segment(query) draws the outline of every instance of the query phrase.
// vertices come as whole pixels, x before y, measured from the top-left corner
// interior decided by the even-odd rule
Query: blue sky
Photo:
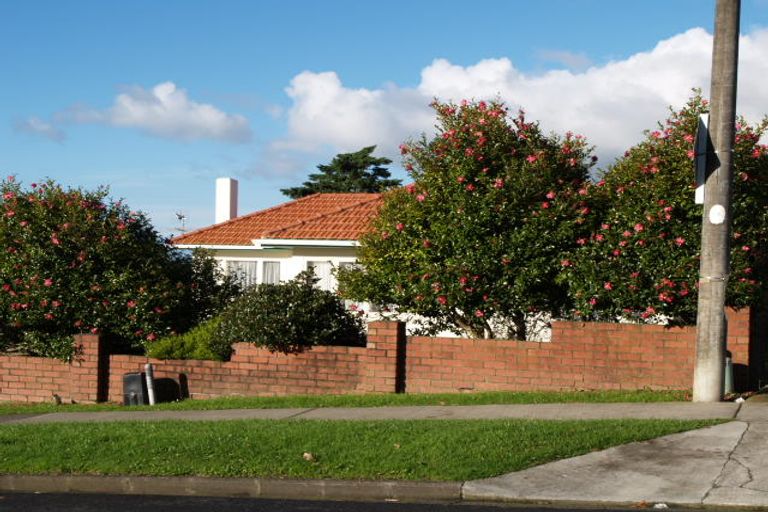
[[[160,233],[169,234],[178,226],[175,211],[187,214],[189,228],[213,223],[214,178],[222,175],[240,179],[240,214],[285,201],[278,189],[301,183],[317,164],[328,162],[334,154],[376,144],[379,154],[393,157],[396,176],[405,177],[397,165],[397,144],[432,129],[434,119],[427,105],[432,98],[450,99],[500,97],[514,108],[522,107],[547,130],[583,132],[597,148],[602,164],[606,164],[666,115],[668,105],[681,106],[694,86],[708,90],[714,0],[647,0],[643,2],[604,0],[521,0],[299,1],[66,1],[0,1],[0,175],[13,174],[27,184],[48,177],[71,186],[109,185],[112,195],[149,214]],[[762,85],[768,69],[763,57],[768,51],[768,0],[743,0],[739,109],[753,121],[768,113],[768,93]]]

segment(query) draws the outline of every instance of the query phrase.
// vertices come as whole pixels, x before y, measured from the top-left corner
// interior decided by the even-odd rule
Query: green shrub
[[[179,266],[178,280],[188,284],[183,302],[176,310],[177,316],[182,317],[186,320],[186,326],[177,321],[179,332],[182,332],[220,314],[243,290],[236,275],[230,275],[225,273],[214,258],[211,250],[197,248],[189,253],[185,253],[180,257],[181,261]]]
[[[183,334],[164,337],[150,345],[147,352],[148,356],[159,359],[187,359],[224,361],[229,359],[232,351],[231,344],[218,343],[215,334],[221,322],[220,317],[214,317]]]
[[[480,102],[456,104],[433,103],[438,119],[436,136],[401,145],[405,166],[414,182],[387,194],[371,230],[360,238],[360,267],[340,270],[338,277],[343,297],[383,305],[395,305],[398,312],[416,314],[431,321],[423,332],[430,334],[446,329],[476,337],[500,336],[526,339],[526,316],[539,311],[556,315],[567,308],[566,286],[554,282],[560,268],[561,252],[577,247],[577,240],[589,234],[594,217],[585,197],[591,187],[588,180],[592,159],[591,150],[583,137],[569,133],[562,137],[546,135],[536,122],[527,121],[522,113],[510,119],[502,102]]]
[[[578,249],[562,260],[561,282],[567,283],[575,305],[573,315],[584,319],[654,321],[662,314],[670,325],[692,325],[696,323],[702,212],[702,206],[694,203],[693,144],[700,114],[708,112],[707,103],[697,93],[681,111],[675,112],[655,131],[648,132],[645,140],[631,148],[604,175],[603,186],[590,188],[590,198],[600,220],[600,228],[591,235],[580,240]],[[727,306],[742,307],[758,304],[764,295],[768,278],[768,149],[760,141],[768,129],[768,120],[753,126],[739,118],[736,127],[733,159],[731,261],[726,300]]]
[[[0,260],[0,307],[3,311],[3,337],[16,343],[15,349],[38,355],[68,359],[72,356],[71,336],[85,331],[119,338],[127,348],[138,348],[175,328],[173,312],[184,296],[184,282],[175,279],[176,257],[175,250],[160,237],[143,214],[130,211],[126,205],[109,199],[105,187],[94,190],[68,189],[50,180],[24,187],[12,176],[0,181],[0,244],[3,248],[3,256]]]
[[[221,314],[221,322],[216,334],[217,343],[228,345],[237,342],[249,342],[274,352],[297,353],[316,345],[364,345],[364,340],[361,320],[346,310],[342,301],[333,293],[318,289],[315,285],[318,280],[311,271],[301,272],[295,279],[285,283],[256,285],[248,290]]]
[[[112,351],[142,352],[155,340],[173,333],[183,332],[218,313],[240,292],[235,282],[223,276],[210,254],[198,253],[190,255],[174,247],[157,233],[143,213],[131,211],[124,203],[110,199],[106,187],[90,191],[77,188],[66,188],[50,180],[25,187],[11,176],[0,181],[0,245],[3,254],[0,260],[0,349],[68,360],[73,356],[72,336],[79,333],[99,334],[107,340]]]

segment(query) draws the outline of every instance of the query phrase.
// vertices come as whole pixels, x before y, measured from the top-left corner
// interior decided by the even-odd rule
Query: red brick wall
[[[408,340],[406,359],[406,391],[413,393],[455,392],[462,390],[555,390],[578,389],[690,389],[692,385],[693,366],[695,355],[695,327],[668,329],[662,326],[604,323],[554,322],[551,342],[545,343],[502,340],[469,340],[465,339],[412,337]],[[749,365],[750,316],[747,309],[739,312],[729,311],[729,334],[728,345],[735,366]]]
[[[248,344],[237,344],[231,362],[154,360],[137,356],[113,355],[108,357],[100,351],[98,338],[90,335],[76,338],[81,347],[79,359],[71,364],[48,359],[16,356],[0,356],[0,401],[49,401],[54,393],[66,401],[90,402],[102,400],[122,402],[123,377],[126,373],[141,372],[147,362],[153,362],[156,378],[174,378],[194,398],[230,395],[255,395],[375,393],[405,392],[418,393],[495,390],[626,389],[654,388],[691,389],[695,348],[695,329],[621,324],[558,322],[553,324],[552,341],[548,343],[444,338],[405,337],[403,324],[378,322],[369,324],[368,347],[318,347],[298,355],[273,354]],[[749,311],[730,312],[728,349],[732,352],[738,388],[745,389],[752,370],[764,371],[765,350],[755,351],[766,342],[755,334]]]
[[[115,355],[110,357],[109,401],[123,401],[123,374],[143,371],[146,363],[153,363],[155,378],[171,378],[178,381],[180,375],[184,375],[189,396],[196,398],[235,395],[333,394],[383,392],[395,392],[398,331],[398,324],[377,322],[369,324],[368,347],[341,347],[321,346],[300,354],[292,355],[279,354],[244,343],[234,345],[234,354],[229,362],[158,360],[135,356]]]
[[[53,394],[57,395],[65,402],[96,402],[99,398],[99,384],[98,386],[100,342],[97,335],[81,335],[75,337],[78,355],[72,363],[66,363],[55,359],[9,355],[0,356],[0,401],[41,402],[53,401]]]

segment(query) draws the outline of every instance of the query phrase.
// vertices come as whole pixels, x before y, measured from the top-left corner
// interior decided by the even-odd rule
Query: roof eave
[[[255,250],[260,248],[250,245],[238,245],[206,244],[175,244],[175,247],[182,249],[197,249],[195,248],[214,250]]]
[[[255,247],[261,249],[266,248],[289,247],[330,247],[334,248],[341,247],[358,247],[360,243],[356,240],[339,240],[317,239],[270,239],[264,238],[251,240]]]

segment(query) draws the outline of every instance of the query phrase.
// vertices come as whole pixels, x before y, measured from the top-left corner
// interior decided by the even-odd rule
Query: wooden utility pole
[[[731,184],[735,121],[738,52],[740,17],[740,0],[717,0],[713,49],[709,127],[714,154],[707,156],[713,160],[707,167],[712,170],[705,178],[698,302],[696,356],[693,389],[693,400],[699,402],[716,402],[722,400],[724,380],[725,349],[727,334],[727,323],[725,313],[725,298],[730,266]]]

